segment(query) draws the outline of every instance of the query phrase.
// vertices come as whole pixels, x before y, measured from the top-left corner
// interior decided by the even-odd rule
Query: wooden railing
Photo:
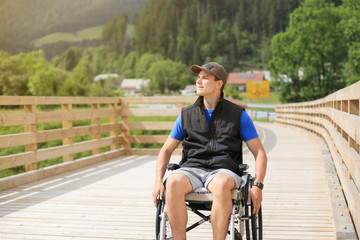
[[[348,206],[358,232],[360,232],[360,153],[360,117],[359,113],[360,89],[360,81],[352,85],[336,92],[324,98],[315,101],[292,104],[288,104],[278,105],[276,109],[276,122],[300,127],[310,131],[322,137],[325,141],[331,154],[344,193],[348,204]]]
[[[37,180],[64,172],[128,154],[157,154],[171,129],[182,107],[195,101],[197,97],[132,97],[116,98],[68,97],[34,97],[0,96],[0,129],[4,130],[0,136],[0,149],[17,149],[10,154],[1,154],[0,159],[0,171],[16,168],[23,168],[23,173],[0,179],[0,190],[12,187]],[[44,167],[37,168],[45,161],[53,161],[57,164],[52,165],[47,162]],[[236,103],[245,106],[241,101]],[[181,153],[180,149],[176,152]]]
[[[177,116],[180,114],[182,108],[187,104],[193,103],[196,99],[196,97],[126,97],[120,98],[121,108],[120,116],[122,120],[120,126],[122,140],[122,144],[125,154],[137,155],[152,154],[157,154],[159,151],[159,147],[145,147],[148,145],[159,144],[163,144],[173,126]],[[140,144],[142,146],[136,146],[136,144]]]
[[[102,160],[113,158],[123,154],[118,146],[121,142],[118,132],[120,128],[118,121],[118,117],[121,111],[118,107],[119,99],[115,98],[58,97],[32,97],[0,96],[0,106],[12,107],[12,110],[7,110],[1,109],[0,120],[0,126],[2,129],[7,128],[10,133],[0,136],[0,149],[9,148],[21,148],[14,154],[6,155],[0,157],[0,170],[18,167],[25,166],[25,171],[29,173],[13,179],[3,179],[0,183],[0,189],[6,188],[37,180],[49,176]],[[61,167],[46,168],[41,171],[32,171],[38,169],[38,163],[56,158],[65,164]],[[66,164],[74,159],[75,154],[82,156],[88,156],[85,161],[70,164]],[[106,123],[100,124],[101,118],[107,118]],[[41,146],[49,142],[50,147],[45,148]],[[13,134],[13,129],[17,129],[19,131]],[[105,134],[104,138],[100,136]],[[41,126],[41,130],[37,130]]]

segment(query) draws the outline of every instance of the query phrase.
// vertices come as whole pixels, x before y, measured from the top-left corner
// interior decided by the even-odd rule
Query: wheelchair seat
[[[211,209],[213,198],[211,191],[204,187],[200,187],[189,193],[185,195],[185,201],[187,205],[188,209],[193,210],[191,211],[201,210],[205,210],[210,211]],[[240,193],[238,189],[233,189],[231,193],[233,202],[237,201],[239,199],[239,195]]]
[[[200,187],[191,192],[186,195],[185,196],[185,201],[192,202],[212,202],[213,200],[213,196],[211,192],[206,188],[204,187]],[[239,196],[239,190],[237,189],[233,189],[231,193],[232,197],[232,200],[237,200]]]

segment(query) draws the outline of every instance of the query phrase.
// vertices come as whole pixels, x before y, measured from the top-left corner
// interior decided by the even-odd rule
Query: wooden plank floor
[[[155,211],[151,197],[154,181],[156,156],[127,156],[109,161],[40,181],[0,192],[0,239],[56,239],[63,240],[74,239],[79,240],[88,239],[154,239]],[[256,125],[268,154],[268,171],[265,184],[263,208],[264,234],[264,239],[335,239],[330,206],[329,193],[324,163],[321,157],[321,149],[313,138],[294,129],[274,124],[257,123]],[[211,231],[208,223],[188,234],[188,239],[211,239]],[[254,159],[247,149],[244,155],[245,162],[251,166],[250,173],[254,168]],[[173,156],[172,161],[179,162],[179,156]],[[189,218],[191,222],[194,216],[190,214]]]

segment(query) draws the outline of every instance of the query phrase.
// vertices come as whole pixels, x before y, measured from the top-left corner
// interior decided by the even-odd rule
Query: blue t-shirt
[[[253,123],[253,122],[248,114],[244,111],[243,110],[240,120],[240,135],[242,139],[246,142],[247,141],[255,138],[259,136]],[[171,137],[180,141],[184,140],[185,134],[182,127],[181,120],[181,113],[176,120],[176,121],[170,134],[170,138]],[[210,130],[210,119],[212,114],[214,110],[212,110],[204,109],[209,128]]]

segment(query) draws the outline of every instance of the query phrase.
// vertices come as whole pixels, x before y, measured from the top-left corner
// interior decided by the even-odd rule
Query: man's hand
[[[247,202],[247,205],[250,205],[252,201],[253,205],[253,214],[255,214],[257,216],[260,209],[261,204],[262,200],[262,191],[259,187],[255,186],[254,186],[250,189]]]
[[[159,182],[155,183],[155,184],[153,192],[153,196],[152,194],[153,198],[154,205],[157,209],[158,201],[158,196],[161,200],[165,189],[162,182]]]

